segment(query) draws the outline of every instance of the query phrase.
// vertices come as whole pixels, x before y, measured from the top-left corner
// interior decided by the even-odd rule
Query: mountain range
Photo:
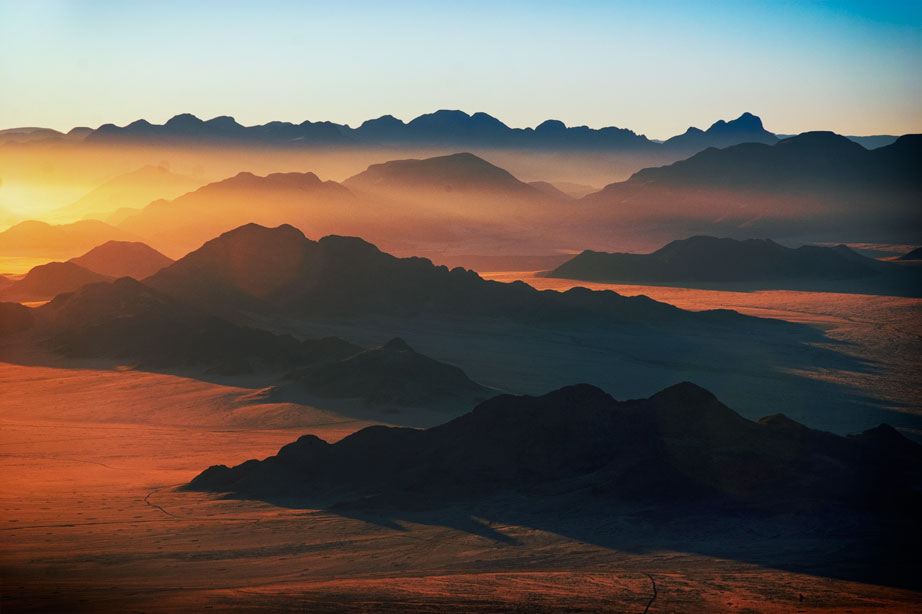
[[[56,210],[55,215],[68,216],[79,218],[104,218],[119,208],[140,208],[155,200],[176,198],[201,186],[205,181],[172,172],[161,166],[146,165],[134,171],[113,177],[74,202]]]
[[[539,291],[524,283],[499,283],[485,280],[472,271],[435,265],[423,258],[398,258],[382,252],[373,245],[355,237],[328,236],[316,241],[309,240],[299,230],[286,224],[272,229],[250,223],[219,236],[144,281],[150,287],[212,313],[232,314],[241,310],[340,316],[363,314],[410,316],[429,314],[500,318],[527,321],[683,322],[760,323],[764,321],[725,311],[688,312],[642,296],[626,297],[609,291],[595,292],[578,287],[567,292]]]
[[[47,300],[66,292],[72,292],[87,284],[111,280],[120,277],[130,277],[139,280],[149,276],[172,263],[171,259],[142,243],[132,242],[110,241],[92,249],[83,255],[64,262],[52,262],[34,267],[22,278],[0,288],[0,299],[22,302]]]
[[[748,112],[731,121],[718,120],[705,131],[691,126],[685,133],[662,142],[651,140],[628,129],[613,127],[594,129],[584,126],[566,126],[562,121],[549,119],[532,128],[512,128],[484,112],[469,114],[459,110],[440,110],[417,117],[406,123],[390,115],[368,120],[354,128],[344,124],[306,121],[299,124],[277,121],[255,126],[243,126],[227,115],[204,121],[188,113],[177,115],[160,126],[141,119],[122,127],[107,123],[94,130],[79,128],[66,135],[52,130],[33,128],[7,130],[0,134],[0,143],[47,142],[58,140],[80,140],[94,144],[226,144],[313,147],[386,146],[471,146],[493,148],[515,148],[605,150],[644,152],[671,151],[688,152],[711,146],[721,147],[742,142],[774,142],[778,138],[763,129],[760,119]]]
[[[39,256],[69,258],[83,253],[90,249],[111,240],[124,241],[135,241],[138,237],[132,233],[97,220],[83,220],[68,224],[54,225],[34,220],[27,220],[14,225],[0,233],[0,256]]]
[[[419,509],[498,496],[531,495],[544,502],[581,493],[592,510],[620,500],[672,506],[691,503],[729,506],[733,513],[770,508],[772,514],[819,515],[832,506],[909,520],[922,511],[922,495],[917,486],[922,473],[922,448],[885,424],[850,438],[812,430],[778,413],[756,422],[741,417],[707,391],[688,382],[669,387],[647,399],[619,402],[595,386],[574,385],[538,397],[501,395],[480,404],[473,411],[440,426],[422,430],[376,426],[363,429],[332,445],[308,434],[263,461],[251,460],[231,468],[221,465],[209,467],[187,485],[187,489],[270,499],[291,498],[336,507]]]
[[[610,253],[585,251],[544,275],[550,277],[630,283],[659,282],[756,282],[792,279],[851,279],[879,275],[886,264],[860,255],[843,245],[832,247],[805,246],[795,249],[785,247],[768,239],[750,239],[742,241],[704,236],[674,241],[651,254]]]

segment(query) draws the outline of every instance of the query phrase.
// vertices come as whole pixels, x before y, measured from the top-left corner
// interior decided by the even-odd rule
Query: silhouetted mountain
[[[530,321],[688,322],[762,323],[766,322],[727,311],[687,312],[642,296],[628,298],[609,291],[595,292],[579,287],[566,292],[539,291],[521,282],[508,284],[484,280],[472,271],[434,266],[427,258],[394,258],[359,238],[328,236],[317,242],[306,239],[300,231],[288,225],[270,229],[250,223],[220,236],[144,281],[153,288],[214,312],[236,308],[281,310],[306,314],[384,314],[401,315],[428,314],[499,317]]]
[[[746,112],[736,119],[728,122],[720,120],[711,125],[705,132],[692,126],[683,134],[667,139],[663,144],[665,148],[695,152],[711,147],[722,148],[743,143],[760,143],[773,144],[779,141],[777,137],[764,129],[760,118]]]
[[[652,224],[689,228],[699,232],[729,234],[745,232],[750,236],[755,232],[783,236],[827,233],[879,240],[922,232],[922,218],[918,215],[917,196],[922,190],[922,176],[916,171],[922,163],[922,135],[901,136],[894,144],[870,151],[844,137],[827,132],[813,132],[783,140],[774,145],[751,143],[721,149],[709,149],[669,166],[645,169],[634,174],[628,181],[612,184],[584,199],[585,209],[597,215],[607,215],[622,224],[636,224],[645,220]]]
[[[110,241],[94,248],[80,257],[72,258],[70,262],[101,275],[112,277],[132,277],[138,280],[145,278],[170,265],[174,261],[143,243],[118,241]]]
[[[88,143],[201,144],[225,145],[230,144],[312,147],[347,146],[411,146],[562,149],[640,152],[688,152],[711,146],[722,147],[752,140],[759,142],[774,142],[775,136],[763,130],[760,119],[748,113],[730,122],[718,121],[705,132],[694,128],[661,144],[627,129],[614,127],[595,129],[584,126],[566,126],[562,121],[549,119],[533,128],[511,128],[499,120],[483,112],[471,114],[458,110],[440,110],[417,117],[406,123],[389,115],[366,121],[356,128],[329,122],[304,122],[300,124],[276,121],[262,125],[245,127],[226,116],[204,121],[188,114],[177,115],[161,126],[140,120],[123,127],[105,123],[85,138]]]
[[[112,124],[104,124],[85,138],[86,142],[96,144],[128,144],[142,142],[148,144],[180,144],[187,143],[224,145],[229,143],[287,145],[335,145],[348,144],[351,140],[345,133],[342,126],[328,122],[303,122],[299,124],[275,121],[259,126],[245,127],[239,124],[231,117],[223,116],[204,121],[190,114],[179,114],[162,125],[151,124],[145,120],[138,120],[124,127],[118,127]]]
[[[895,135],[879,135],[861,136],[843,135],[848,139],[861,145],[867,149],[875,149],[892,144],[900,137]],[[777,134],[776,136],[780,139],[790,138],[799,135],[789,134]]]
[[[95,220],[85,220],[65,225],[53,225],[38,221],[30,220],[19,223],[0,233],[0,255],[18,256],[29,255],[44,255],[52,257],[70,257],[83,253],[97,245],[113,240],[135,240],[136,236],[126,231]]]
[[[421,500],[431,505],[446,505],[454,501],[511,493],[539,494],[543,500],[583,492],[598,500],[633,500],[670,504],[689,502],[733,503],[738,508],[771,506],[776,511],[811,512],[813,505],[836,505],[912,516],[922,508],[922,497],[917,486],[922,473],[922,449],[885,425],[851,438],[815,431],[779,415],[751,423],[730,409],[705,390],[684,382],[644,400],[619,402],[597,388],[586,385],[570,386],[539,397],[502,395],[480,404],[470,413],[426,431],[378,426],[366,428],[332,445],[308,434],[263,461],[252,460],[235,467],[213,466],[192,480],[186,488],[203,491],[228,492],[247,497],[306,497],[324,501],[362,501],[362,505],[416,506]]]
[[[419,190],[440,194],[453,193],[463,194],[494,193],[521,198],[545,199],[547,193],[517,179],[510,173],[470,153],[459,153],[419,160],[397,160],[371,166],[366,170],[346,180],[343,184],[350,189],[371,192],[382,190],[400,192]]]
[[[0,302],[0,336],[10,334],[31,328],[34,324],[34,320],[31,309],[18,303],[12,302]]]
[[[174,173],[162,167],[148,165],[129,173],[112,178],[73,203],[57,210],[57,214],[86,218],[102,218],[123,207],[137,208],[159,199],[171,199],[200,187],[205,181]]]
[[[34,267],[20,280],[15,282],[0,292],[0,298],[7,301],[23,302],[48,300],[62,293],[71,292],[87,284],[110,280],[109,276],[99,274],[71,262],[52,262],[47,264]]]
[[[384,345],[357,353],[342,360],[334,362],[297,374],[295,378],[310,393],[321,397],[334,398],[359,398],[368,406],[395,405],[410,407],[420,407],[436,405],[451,399],[473,400],[477,397],[486,398],[487,390],[467,377],[460,368],[437,361],[416,352],[401,339],[395,338]]]
[[[922,260],[922,247],[913,250],[899,257],[899,260]]]
[[[843,245],[832,247],[805,246],[795,249],[787,248],[769,240],[752,239],[741,241],[702,236],[674,241],[651,254],[607,253],[587,250],[549,272],[545,276],[583,280],[633,283],[638,282],[754,282],[795,279],[851,279],[878,275],[886,265],[875,260],[861,256]]]

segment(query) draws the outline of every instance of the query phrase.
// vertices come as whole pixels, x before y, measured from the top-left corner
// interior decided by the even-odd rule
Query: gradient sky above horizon
[[[184,2],[0,1],[0,127],[41,126],[65,130],[77,125],[126,124],[141,117],[160,124],[177,113],[190,112],[204,119],[227,114],[248,125],[273,121],[329,120],[352,125],[388,113],[405,120],[442,108],[488,112],[513,127],[533,126],[550,117],[575,125],[626,127],[654,138],[663,138],[749,111],[762,117],[767,129],[781,134],[823,129],[854,135],[922,132],[922,2],[727,0],[700,2],[655,1],[487,2]]]

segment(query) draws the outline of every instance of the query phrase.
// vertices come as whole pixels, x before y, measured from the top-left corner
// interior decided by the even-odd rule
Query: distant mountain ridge
[[[872,259],[861,256],[843,245],[832,247],[805,246],[795,249],[785,247],[768,239],[751,239],[742,241],[704,236],[698,236],[675,241],[650,254],[612,253],[585,251],[549,272],[545,276],[577,279],[589,281],[651,282],[752,282],[789,279],[851,279],[878,275],[886,265]]]
[[[33,220],[27,220],[14,225],[0,233],[0,255],[18,256],[29,255],[46,255],[54,257],[71,257],[82,253],[109,240],[135,240],[137,236],[127,231],[96,220],[83,220],[69,224],[55,225]]]
[[[922,190],[922,135],[904,135],[888,146],[870,150],[844,137],[828,132],[812,132],[781,140],[775,144],[747,143],[720,149],[710,148],[670,165],[640,170],[625,181],[614,183],[581,199],[588,211],[628,225],[645,223],[651,228],[683,230],[699,234],[793,236],[838,236],[840,241],[909,242],[922,231],[922,217],[918,213],[918,195]]]
[[[357,127],[325,121],[296,123],[276,121],[254,126],[243,126],[227,115],[203,120],[188,113],[177,115],[160,126],[141,119],[122,127],[107,123],[78,137],[90,144],[144,142],[150,144],[187,143],[212,144],[255,144],[283,146],[349,147],[359,145],[382,145],[395,146],[420,145],[461,147],[468,146],[509,148],[522,147],[548,149],[618,150],[628,152],[688,151],[709,146],[721,147],[754,139],[758,142],[772,142],[777,139],[761,127],[761,120],[747,112],[735,120],[715,122],[707,131],[693,128],[660,144],[626,128],[610,127],[595,129],[584,126],[568,126],[559,120],[549,119],[532,128],[512,128],[496,118],[482,112],[470,114],[459,110],[437,110],[405,122],[390,115],[368,120]],[[62,139],[63,135],[50,130],[44,137]],[[29,140],[35,141],[40,135],[30,135]]]

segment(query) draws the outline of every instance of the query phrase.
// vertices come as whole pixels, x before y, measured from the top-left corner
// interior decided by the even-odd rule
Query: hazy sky
[[[441,108],[488,112],[514,127],[533,126],[549,117],[572,125],[626,127],[659,139],[747,111],[761,115],[768,129],[783,134],[823,128],[849,134],[922,132],[922,0],[886,1],[837,0],[802,2],[776,0],[499,2],[349,2],[229,2],[135,2],[0,0],[0,128],[31,125],[67,129],[76,125],[124,124],[142,117],[159,124],[181,111],[207,118],[227,114],[248,125],[272,120],[328,120],[352,124],[388,113],[405,120]]]

